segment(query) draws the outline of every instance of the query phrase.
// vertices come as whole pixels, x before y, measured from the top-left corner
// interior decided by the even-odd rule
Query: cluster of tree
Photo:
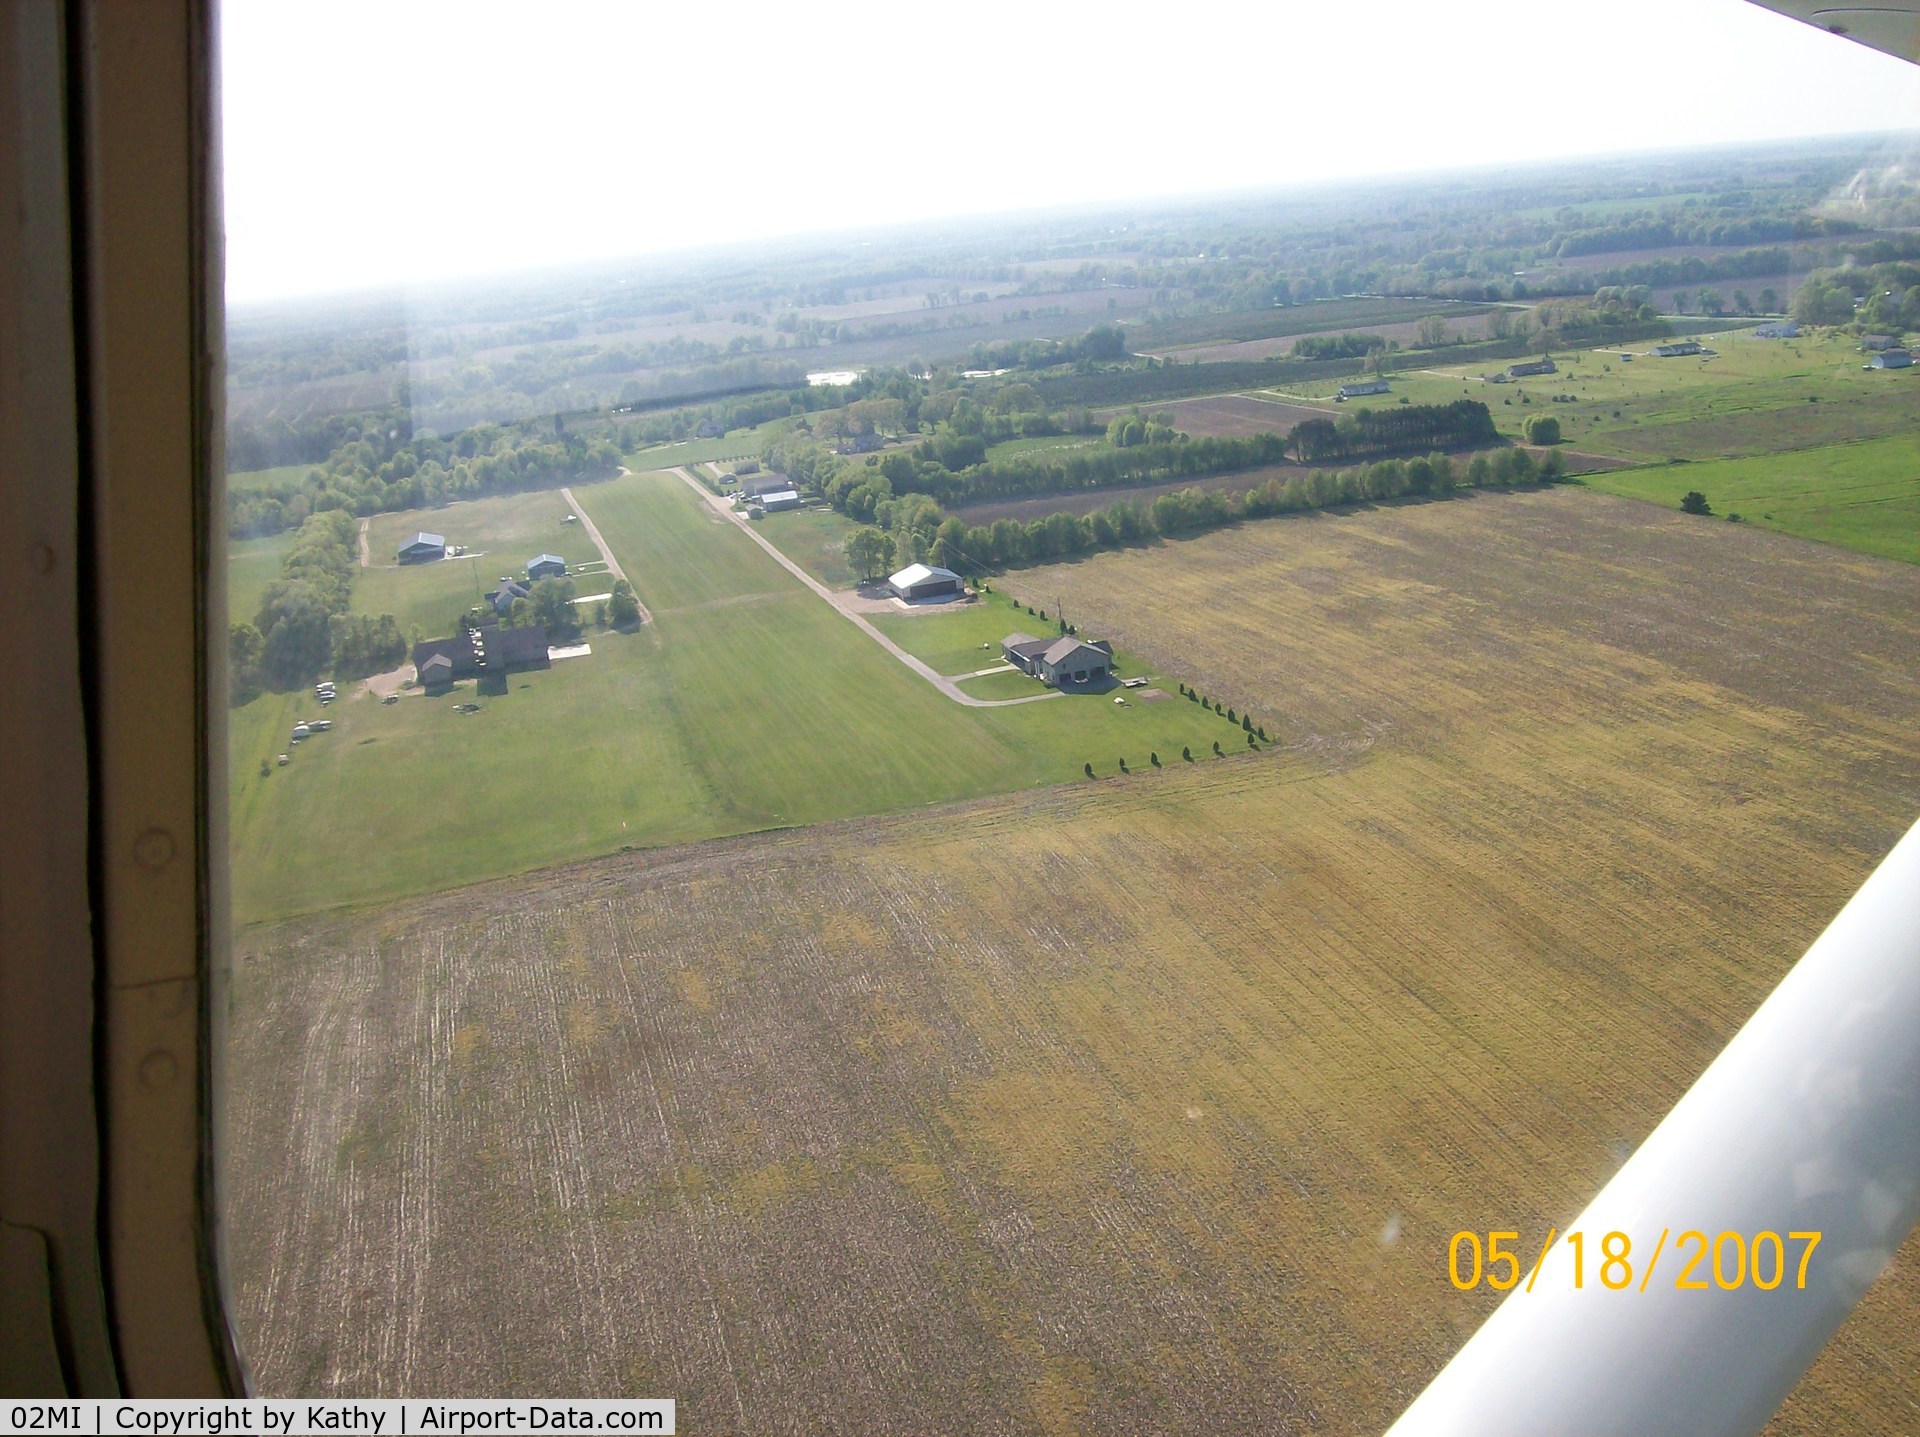
[[[1813,271],[1793,297],[1792,315],[1803,322],[1826,325],[1857,324],[1864,331],[1899,333],[1920,327],[1920,265],[1901,260],[1859,267]]]
[[[1382,335],[1365,333],[1303,335],[1295,340],[1291,352],[1295,358],[1315,360],[1338,359],[1363,359],[1374,352],[1389,350],[1390,342]]]
[[[617,628],[629,629],[637,626],[641,621],[641,609],[632,585],[626,579],[617,579],[612,586],[611,594],[606,606],[608,621]]]
[[[267,588],[252,622],[232,624],[229,637],[230,695],[235,703],[245,703],[266,688],[281,690],[305,686],[328,668],[345,678],[392,668],[404,659],[407,645],[392,615],[350,616],[347,612],[352,580],[357,564],[357,522],[343,510],[329,509],[310,515],[300,526],[282,563],[281,577]]]
[[[548,577],[531,583],[527,597],[515,599],[503,621],[508,627],[543,626],[551,639],[566,641],[577,636],[581,627],[576,599],[577,592],[573,579],[565,577]]]
[[[1117,325],[1096,325],[1077,339],[1062,340],[1042,339],[973,345],[968,354],[969,366],[976,369],[1041,369],[1064,365],[1091,365],[1124,361],[1128,356],[1125,331]]]
[[[1685,246],[1708,247],[1773,244],[1782,241],[1807,240],[1857,232],[1859,225],[1847,219],[1796,212],[1779,212],[1757,215],[1732,215],[1723,211],[1689,216],[1682,212],[1578,230],[1559,236],[1552,251],[1562,258],[1608,252]]]
[[[612,475],[619,468],[620,452],[606,437],[588,440],[554,423],[543,426],[476,426],[445,440],[426,434],[400,442],[398,437],[362,434],[337,446],[324,462],[290,485],[267,489],[234,490],[228,495],[228,532],[235,537],[266,535],[299,525],[311,514],[335,509],[361,515],[435,505],[456,499],[545,487]]]
[[[1359,408],[1332,420],[1317,417],[1293,426],[1286,439],[1286,446],[1304,463],[1430,448],[1460,447],[1497,442],[1498,435],[1488,407],[1482,401],[1459,399],[1443,405],[1397,405],[1381,409]]]

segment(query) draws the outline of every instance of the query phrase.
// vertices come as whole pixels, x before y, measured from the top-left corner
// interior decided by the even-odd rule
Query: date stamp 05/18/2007
[[[1531,1292],[1557,1239],[1572,1249],[1571,1286],[1579,1290],[1587,1285],[1590,1261],[1599,1284],[1608,1290],[1647,1292],[1665,1253],[1676,1291],[1734,1291],[1748,1285],[1763,1291],[1806,1289],[1810,1262],[1823,1234],[1818,1231],[1792,1231],[1783,1235],[1766,1229],[1749,1235],[1729,1230],[1710,1236],[1699,1230],[1661,1231],[1644,1266],[1636,1266],[1633,1239],[1623,1231],[1609,1231],[1590,1252],[1585,1232],[1572,1231],[1563,1235],[1550,1228],[1529,1269],[1522,1269],[1517,1230],[1459,1231],[1449,1243],[1448,1276],[1457,1290],[1472,1291],[1482,1285],[1503,1292],[1522,1284]]]

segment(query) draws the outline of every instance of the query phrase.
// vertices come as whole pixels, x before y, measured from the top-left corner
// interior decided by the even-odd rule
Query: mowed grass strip
[[[1920,563],[1920,435],[1908,435],[1800,450],[1782,454],[1685,465],[1594,473],[1583,480],[1587,487],[1677,508],[1685,492],[1702,491],[1718,517],[1738,514],[1743,522],[1910,563]]]

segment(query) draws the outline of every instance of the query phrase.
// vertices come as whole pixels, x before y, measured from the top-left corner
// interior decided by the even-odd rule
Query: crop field
[[[1700,490],[1720,517],[1738,515],[1742,521],[1892,559],[1920,564],[1920,436],[1907,435],[1750,458],[1636,469],[1593,475],[1585,481],[1593,488],[1677,507],[1686,491]]]
[[[427,638],[448,635],[458,617],[496,587],[503,574],[523,580],[526,563],[541,552],[557,554],[571,566],[600,559],[599,552],[580,524],[563,523],[569,507],[556,489],[458,502],[439,508],[373,516],[368,531],[371,565],[356,572],[352,605],[357,612],[394,614],[403,632],[417,623]],[[468,554],[429,563],[399,566],[394,560],[398,545],[422,530],[442,534],[450,545],[464,545]],[[580,595],[604,592],[613,581],[588,575],[575,580]]]
[[[1555,352],[1561,372],[1509,385],[1489,386],[1480,377],[1504,363],[1400,372],[1391,376],[1395,401],[1403,395],[1416,404],[1470,397],[1486,401],[1503,432],[1518,437],[1527,417],[1548,412],[1560,420],[1566,440],[1582,449],[1638,460],[1743,457],[1908,432],[1920,417],[1920,372],[1862,370],[1865,357],[1849,337],[1821,336],[1790,341],[1762,340],[1738,332],[1700,336],[1716,357],[1653,358],[1648,342],[1627,346],[1637,357],[1623,362],[1621,348]],[[1332,395],[1338,381],[1298,385],[1298,392],[1316,398]],[[1554,395],[1570,396],[1571,402],[1553,402]]]
[[[1296,404],[1252,394],[1225,394],[1143,407],[1153,415],[1166,415],[1175,428],[1198,437],[1239,437],[1272,432],[1283,434],[1306,419],[1336,417],[1339,411],[1330,402],[1324,407]],[[1102,418],[1125,411],[1117,410],[1100,411]]]
[[[593,654],[513,676],[505,693],[480,694],[466,681],[444,698],[411,692],[391,706],[350,685],[327,713],[335,728],[289,751],[287,737],[295,720],[318,716],[307,694],[268,694],[229,714],[234,907],[241,922],[440,889],[597,854],[915,807],[1070,780],[1090,762],[1103,771],[1189,746],[1206,753],[1225,722],[1173,702],[1116,707],[1101,695],[1079,695],[1001,710],[964,708],[909,671],[669,476],[654,473],[574,488],[655,617],[638,635],[587,630]],[[435,522],[453,538],[552,522],[566,510],[556,494],[538,494],[386,517],[374,526],[398,534]],[[400,585],[470,568],[457,559],[424,566],[361,571],[355,582],[354,609],[390,612]],[[451,592],[443,623],[471,600]],[[464,508],[492,519],[444,520]],[[409,613],[439,614],[424,601]]]
[[[1381,325],[1415,322],[1433,312],[1464,319],[1485,314],[1491,306],[1420,299],[1370,297],[1324,301],[1267,309],[1216,313],[1139,326],[1129,331],[1129,347],[1136,352],[1157,352],[1184,347],[1348,331],[1374,332]]]
[[[1019,1433],[1380,1431],[1491,1309],[1447,1282],[1446,1240],[1460,1228],[1563,1226],[1682,1091],[1920,810],[1920,570],[1564,489],[1258,525],[1008,578],[1019,594],[1058,593],[1126,645],[1285,725],[1287,749],[881,818],[630,855],[378,909],[243,931],[235,951],[227,1172],[236,1319],[262,1392],[674,1394],[688,1431],[927,1431]],[[1920,1252],[1910,1245],[1796,1392],[1774,1433],[1865,1435],[1909,1427]]]
[[[1297,335],[1283,335],[1236,342],[1230,341],[1170,348],[1159,353],[1170,362],[1201,363],[1260,360],[1291,355]],[[1452,342],[1463,342],[1486,338],[1485,306],[1428,305],[1427,313],[1441,313],[1445,320],[1445,333]],[[1416,318],[1365,325],[1362,332],[1398,342],[1403,348],[1412,348],[1418,336],[1419,322]]]

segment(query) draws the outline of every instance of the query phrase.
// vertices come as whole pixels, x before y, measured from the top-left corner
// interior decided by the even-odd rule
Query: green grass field
[[[1913,434],[1758,457],[1597,473],[1583,479],[1588,487],[1677,508],[1683,495],[1691,489],[1704,493],[1717,516],[1738,514],[1745,522],[1883,557],[1920,564],[1920,435]]]
[[[1582,450],[1637,460],[1675,458],[1698,460],[1755,455],[1904,433],[1920,419],[1920,372],[1862,370],[1864,358],[1852,337],[1826,334],[1789,341],[1757,339],[1742,331],[1702,336],[1716,357],[1653,358],[1649,341],[1616,348],[1555,352],[1561,372],[1508,385],[1486,385],[1480,376],[1505,365],[1484,364],[1393,374],[1391,402],[1441,403],[1464,397],[1486,401],[1503,433],[1518,439],[1527,419],[1545,413],[1560,419],[1565,442]],[[1296,387],[1299,396],[1328,399],[1338,384],[1335,380]],[[1571,396],[1571,402],[1553,402],[1553,395]]]
[[[599,559],[598,551],[580,524],[562,523],[568,507],[557,491],[539,491],[460,502],[440,508],[374,516],[368,530],[372,564],[355,574],[353,604],[356,612],[395,614],[403,632],[417,624],[428,638],[448,634],[459,616],[495,588],[502,574],[522,579],[528,559],[548,551],[566,560],[570,566]],[[432,563],[401,566],[393,562],[397,544],[421,530],[443,534],[449,544],[465,545],[469,554]],[[603,592],[612,582],[589,574],[575,580],[579,594]]]
[[[255,490],[283,489],[294,486],[316,466],[311,464],[294,464],[253,471],[229,472],[226,481],[228,490],[237,492]]]
[[[265,589],[280,577],[282,561],[291,545],[293,534],[290,530],[277,535],[245,540],[231,540],[228,544],[228,598],[230,623],[249,623],[253,621]]]
[[[678,465],[762,454],[773,439],[793,426],[793,418],[782,417],[749,429],[738,429],[718,438],[685,440],[658,445],[642,450],[629,461],[635,469],[661,465]]]
[[[1221,741],[1244,744],[1223,720],[1182,701],[1113,703],[1108,695],[1076,695],[999,710],[960,706],[902,666],[670,476],[648,473],[575,489],[656,617],[632,636],[589,630],[593,655],[512,677],[507,692],[481,696],[469,682],[433,699],[414,692],[387,706],[353,685],[328,712],[336,727],[290,750],[285,740],[295,719],[318,715],[310,695],[268,695],[231,714],[234,905],[240,922],[435,890],[603,853],[896,810],[1074,779],[1089,761],[1101,772]],[[392,611],[392,585],[424,578],[426,570],[365,571],[355,584],[355,610]],[[556,508],[551,494],[486,502],[527,507],[488,518],[500,533]],[[445,510],[385,517],[394,532],[426,526],[450,530]],[[919,641],[958,650],[981,641],[922,629]],[[1008,619],[985,604],[966,621],[1003,634]]]
[[[832,588],[852,588],[859,578],[845,560],[844,543],[847,535],[860,526],[842,514],[827,507],[768,513],[760,523],[766,537],[816,579]]]

